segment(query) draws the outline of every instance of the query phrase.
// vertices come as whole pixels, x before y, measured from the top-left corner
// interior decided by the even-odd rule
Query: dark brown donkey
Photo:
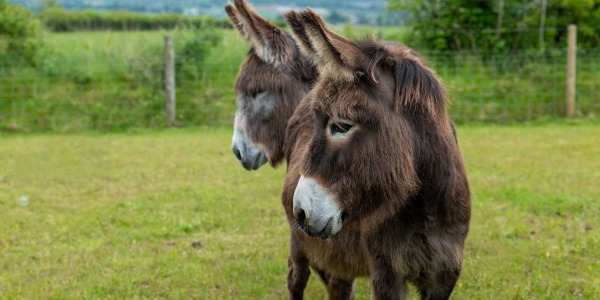
[[[289,121],[286,136],[286,155],[288,170],[282,199],[291,229],[291,238],[288,282],[291,298],[302,298],[311,264],[324,272],[330,298],[352,298],[355,277],[367,276],[371,278],[375,299],[405,299],[407,290],[406,283],[411,282],[417,287],[423,299],[448,299],[461,273],[464,243],[468,232],[471,208],[468,182],[452,124],[446,112],[447,95],[443,84],[419,54],[404,45],[370,41],[352,42],[330,31],[321,17],[310,10],[301,12],[289,11],[286,18],[300,47],[319,66],[320,78],[313,89],[302,101]]]
[[[284,153],[283,148],[287,123],[298,104],[309,91],[317,76],[315,69],[308,59],[300,52],[293,39],[289,34],[262,17],[252,10],[244,0],[236,0],[233,4],[229,3],[225,5],[225,9],[231,21],[241,37],[252,45],[246,59],[239,72],[235,85],[235,90],[238,95],[237,102],[238,108],[235,119],[235,129],[232,141],[232,150],[244,168],[248,170],[255,170],[268,161],[274,167],[283,160]]]

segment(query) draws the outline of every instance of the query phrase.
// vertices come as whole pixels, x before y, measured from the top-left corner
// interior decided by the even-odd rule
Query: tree
[[[50,8],[62,8],[62,5],[57,1],[59,0],[42,0],[42,1],[38,3],[37,8],[40,12],[44,11]]]
[[[422,41],[426,47],[432,50],[467,50],[475,51],[483,46],[483,44],[490,43],[484,37],[476,35],[472,30],[478,28],[488,28],[496,26],[496,19],[494,2],[486,0],[457,0],[451,1],[429,0],[418,0],[414,1],[406,0],[388,0],[390,4],[390,9],[407,11],[409,14],[408,21],[415,33],[415,37]]]
[[[6,0],[0,0],[0,64],[4,65],[9,64],[16,64],[21,62],[33,64],[36,62],[38,52],[42,46],[42,41],[41,37],[42,31],[42,27],[39,21],[32,12],[21,6],[6,3]]]
[[[581,47],[600,47],[600,35],[595,29],[600,23],[600,0],[572,0],[568,1],[560,0],[547,0],[545,24],[545,28],[554,28],[554,30],[545,30],[543,39],[546,47],[555,47],[563,45],[567,38],[567,34],[566,29],[569,24],[574,24],[579,27],[578,38],[578,45]],[[535,7],[531,15],[525,21],[529,26],[534,27],[539,26],[542,12],[541,5]]]
[[[495,50],[533,48],[540,47],[537,36],[540,25],[542,9],[542,0],[529,1],[517,0],[455,0],[451,1],[433,0],[388,0],[390,10],[400,10],[408,13],[408,23],[412,29],[411,41],[416,42],[421,47],[431,50],[465,50],[473,52],[480,50]],[[545,43],[550,47],[564,47],[566,43],[566,25],[571,24],[577,24],[581,27],[596,27],[600,22],[600,0],[547,0],[545,27],[554,29],[545,31]],[[578,38],[585,45],[598,47],[600,43],[600,36],[592,29],[583,29]]]

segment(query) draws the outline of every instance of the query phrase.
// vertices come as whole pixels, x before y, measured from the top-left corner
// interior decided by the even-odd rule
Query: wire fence
[[[430,63],[449,87],[452,97],[450,115],[457,121],[503,122],[521,121],[562,117],[566,116],[567,96],[567,49],[551,49],[543,53],[529,50],[514,51],[500,55],[492,53],[480,53],[476,55],[455,54],[449,60],[448,56],[428,55]],[[594,117],[600,113],[600,97],[596,92],[600,86],[600,53],[582,50],[577,53],[576,76],[576,117]]]
[[[167,127],[165,83],[162,38],[163,33],[154,33],[139,39],[131,39],[123,32],[121,38],[113,38],[111,45],[120,45],[116,49],[106,50],[92,42],[89,50],[80,50],[81,42],[69,52],[60,55],[53,53],[31,65],[9,60],[0,65],[0,130],[17,131],[47,131],[66,132],[80,130],[114,131],[140,127],[153,128]],[[480,51],[476,53],[448,52],[422,53],[447,85],[451,94],[450,116],[458,122],[513,122],[564,117],[566,112],[567,82],[567,47],[563,48],[520,50],[499,53]],[[178,52],[176,62],[176,126],[232,125],[236,107],[233,89],[235,79],[248,47],[233,36],[217,45],[200,59],[194,53]],[[600,114],[600,51],[580,48],[577,52],[575,117],[594,117]],[[69,47],[65,40],[58,44]]]

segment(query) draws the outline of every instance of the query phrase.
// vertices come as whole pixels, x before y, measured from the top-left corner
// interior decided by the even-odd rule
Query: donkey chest
[[[349,231],[343,230],[334,237],[325,241],[317,238],[312,238],[303,233],[295,233],[302,245],[304,251],[311,264],[321,269],[340,277],[348,279],[359,277],[364,277],[370,275],[366,251],[360,246],[360,233],[353,231]]]
[[[377,238],[380,249],[384,251],[382,256],[396,274],[401,274],[408,279],[415,279],[419,276],[432,276],[441,270],[459,268],[462,261],[463,244],[447,234],[434,233],[424,234],[420,231],[406,230],[398,230],[391,234],[385,234]],[[343,230],[336,237],[325,241],[317,238],[312,238],[301,232],[293,232],[298,238],[307,257],[312,265],[343,278],[369,277],[372,272],[369,267],[369,255],[364,242],[361,243],[361,234],[356,231],[349,231]]]
[[[462,228],[434,229],[422,229],[416,230],[408,230],[387,234],[387,238],[381,240],[381,247],[388,258],[392,268],[395,273],[404,275],[407,279],[417,279],[417,277],[431,277],[443,270],[451,270],[459,268],[462,262],[463,243],[466,233]]]

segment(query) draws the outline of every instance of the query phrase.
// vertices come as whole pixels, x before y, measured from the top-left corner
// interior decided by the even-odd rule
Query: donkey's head
[[[284,157],[283,149],[286,125],[296,106],[308,92],[316,74],[307,58],[299,51],[290,35],[253,11],[244,0],[235,0],[234,4],[229,3],[225,5],[225,9],[231,21],[241,37],[252,45],[244,63],[241,67],[235,85],[235,90],[238,95],[237,102],[238,108],[235,119],[235,129],[232,142],[232,150],[244,168],[248,170],[255,170],[268,161],[273,166],[277,165]]]
[[[295,38],[303,51],[315,61],[320,73],[320,77],[314,88],[308,95],[317,122],[303,166],[293,201],[293,214],[299,224],[309,235],[326,238],[338,232],[346,225],[356,228],[372,228],[396,213],[418,189],[422,180],[419,167],[422,160],[432,159],[423,148],[433,148],[446,149],[446,143],[455,143],[450,123],[445,110],[446,94],[443,85],[421,56],[407,47],[399,44],[373,41],[352,42],[330,31],[321,17],[309,9],[301,12],[292,11],[286,14],[286,20],[292,29]]]

